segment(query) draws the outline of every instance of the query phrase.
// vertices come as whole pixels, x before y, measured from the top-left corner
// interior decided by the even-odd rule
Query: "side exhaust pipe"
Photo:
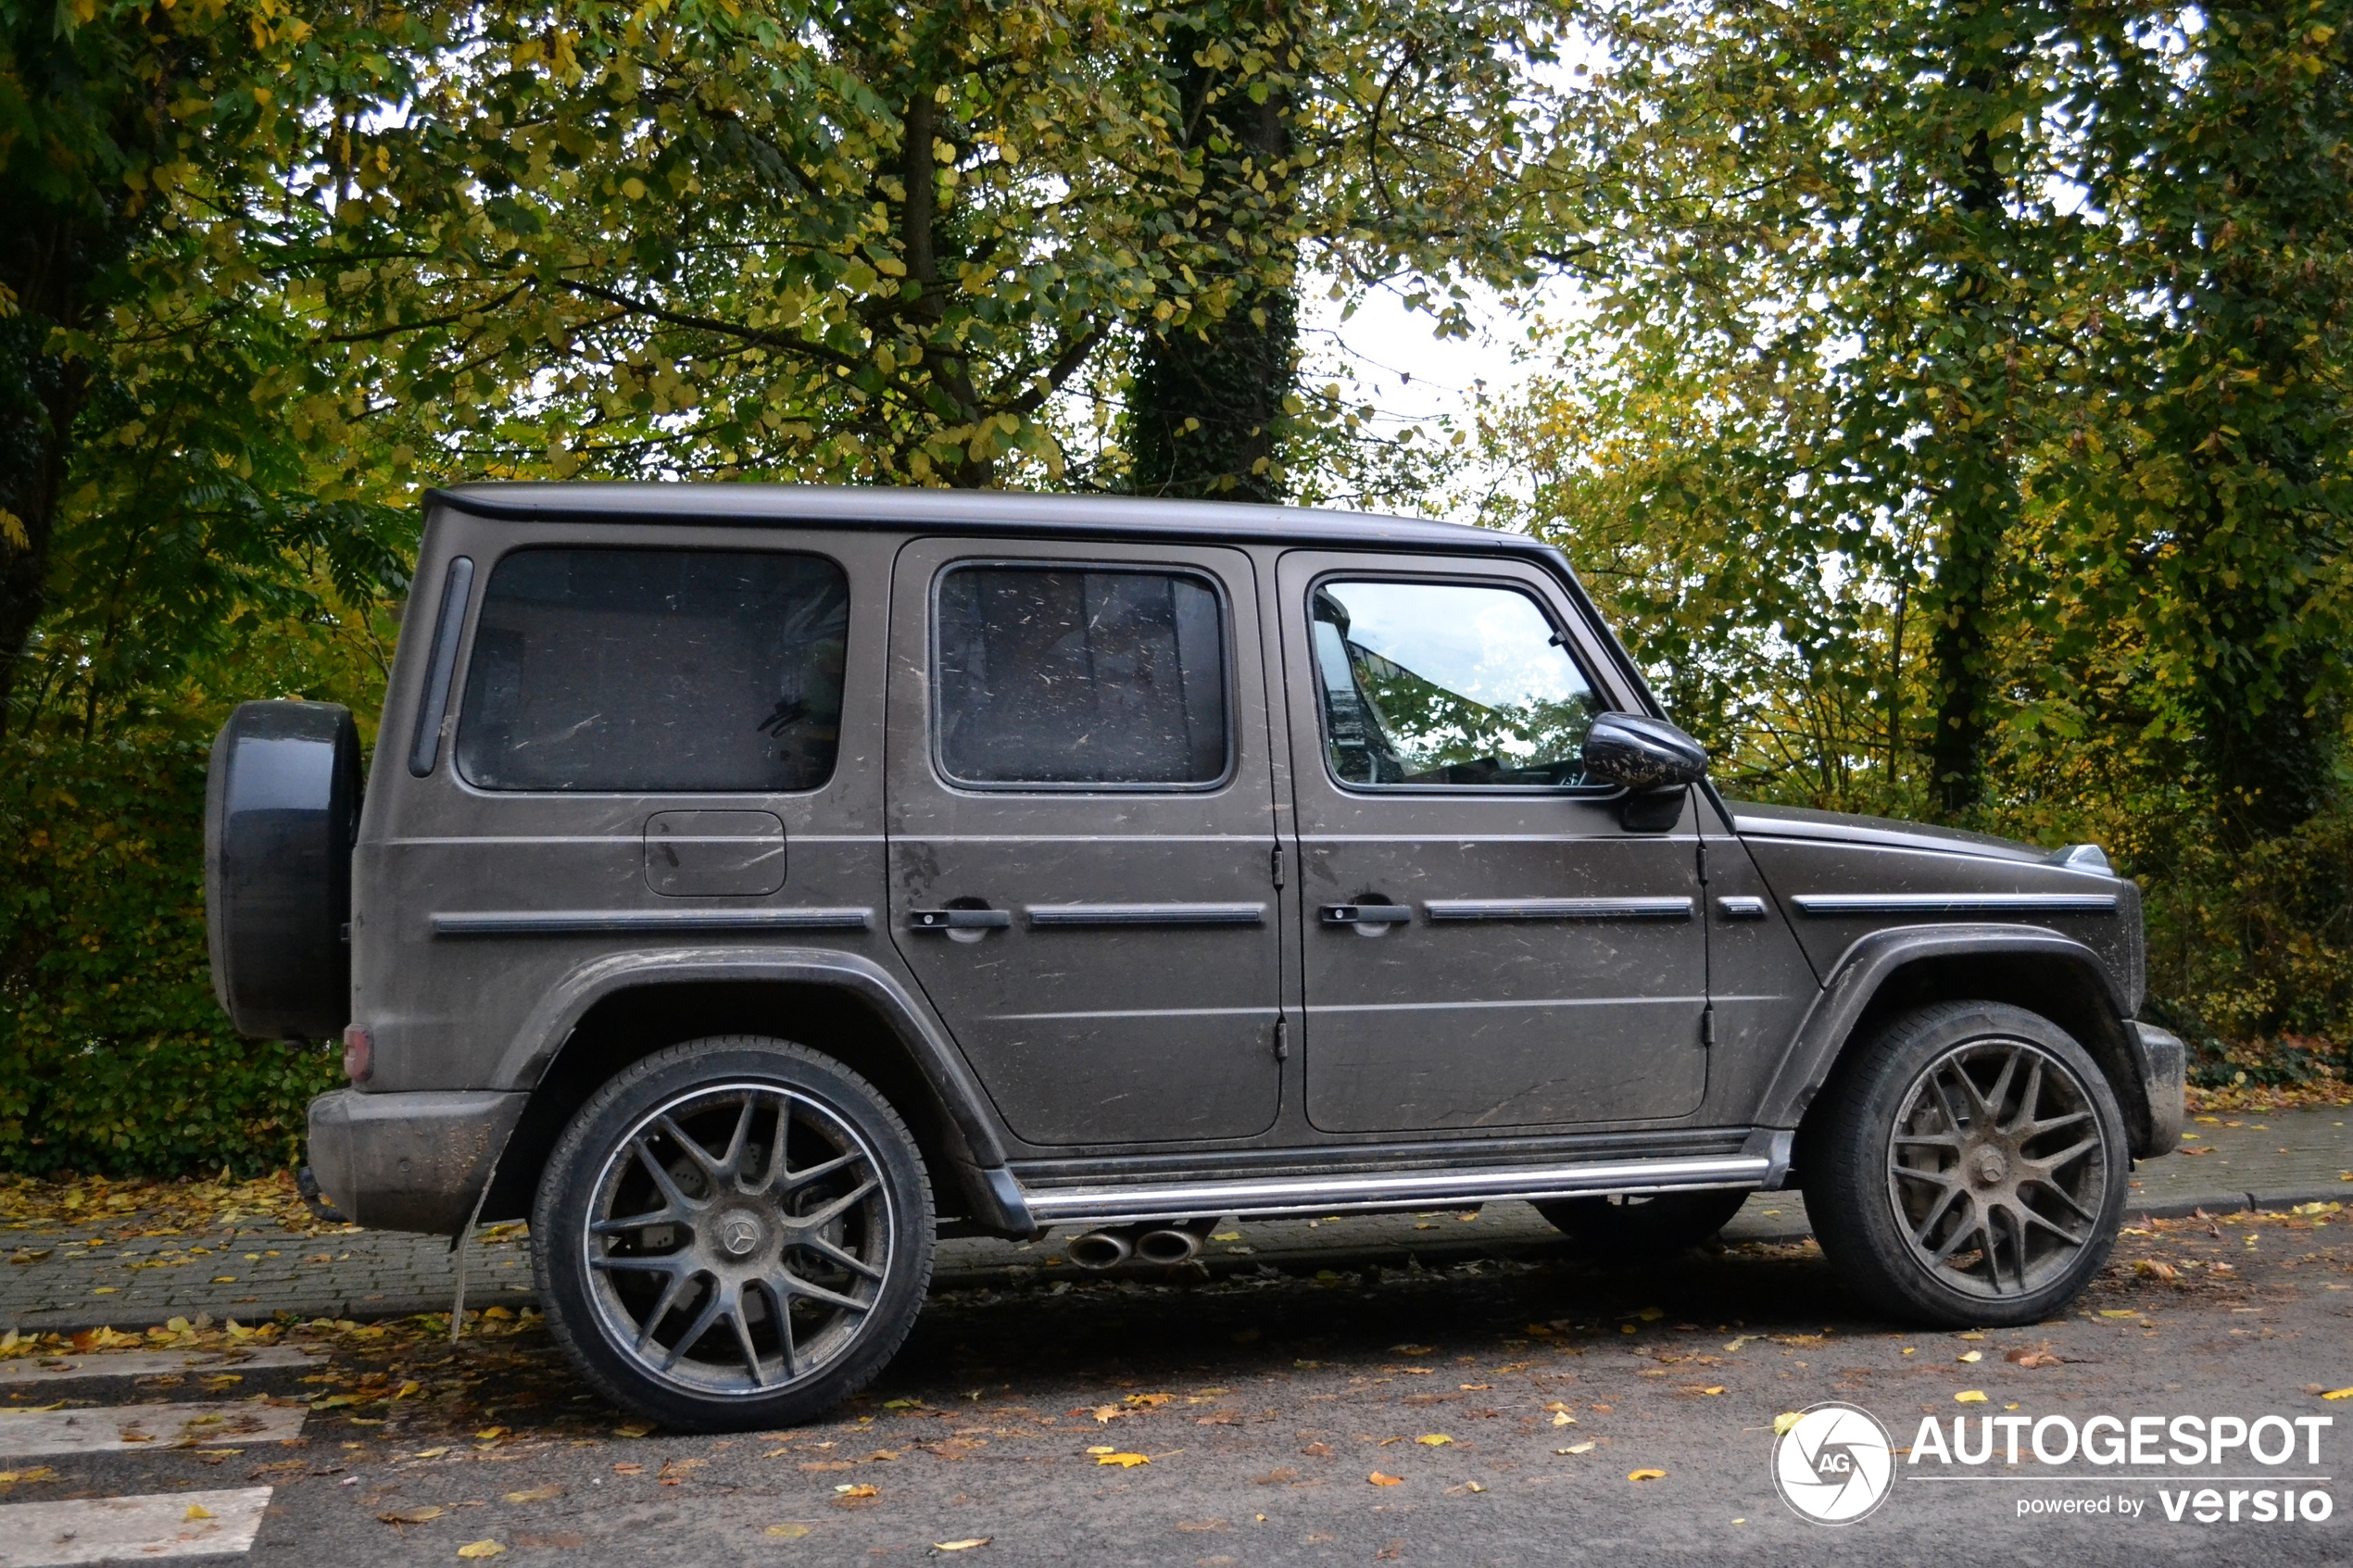
[[[1202,1235],[1195,1229],[1161,1227],[1144,1231],[1134,1242],[1134,1253],[1141,1261],[1156,1264],[1174,1265],[1189,1262],[1198,1256],[1202,1248]]]
[[[1126,1235],[1116,1231],[1096,1230],[1071,1238],[1063,1247],[1064,1256],[1076,1266],[1092,1271],[1108,1270],[1129,1259],[1136,1251],[1135,1246]]]

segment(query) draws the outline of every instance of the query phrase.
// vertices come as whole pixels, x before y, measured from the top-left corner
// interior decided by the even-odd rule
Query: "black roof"
[[[1462,524],[1365,513],[1222,502],[902,487],[849,487],[771,483],[487,483],[428,491],[425,501],[493,520],[537,521],[917,527],[963,532],[1170,536],[1396,548],[1403,546],[1554,553],[1530,537]]]

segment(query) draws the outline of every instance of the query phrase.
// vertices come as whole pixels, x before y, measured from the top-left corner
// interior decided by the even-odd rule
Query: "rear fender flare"
[[[1874,932],[1858,939],[1838,959],[1766,1094],[1757,1115],[1758,1125],[1795,1129],[1856,1037],[1856,1029],[1885,986],[1912,966],[1941,960],[2034,959],[2063,972],[2078,994],[2078,1010],[2093,1012],[2106,1035],[2082,1041],[2110,1075],[2137,1145],[2149,1141],[2150,1107],[2136,1052],[2131,1048],[2125,998],[2114,977],[2094,949],[2065,935],[2043,928],[1988,924],[1897,927]]]
[[[1019,1186],[1006,1167],[1006,1152],[980,1085],[951,1042],[889,972],[863,956],[829,949],[715,947],[610,955],[582,965],[552,986],[523,1022],[498,1064],[495,1080],[498,1087],[535,1091],[573,1030],[599,1001],[623,992],[657,985],[727,982],[794,983],[832,987],[872,1005],[922,1074],[963,1143],[971,1165],[956,1160],[956,1174],[977,1210],[1001,1230],[1026,1234],[1034,1230]]]

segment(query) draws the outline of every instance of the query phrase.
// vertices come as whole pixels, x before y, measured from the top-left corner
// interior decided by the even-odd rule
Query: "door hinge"
[[[1705,1047],[1713,1047],[1717,1043],[1717,1036],[1715,1014],[1711,1004],[1703,1010],[1700,1031],[1702,1043]]]
[[[1274,1023],[1273,1035],[1273,1051],[1277,1061],[1288,1060],[1287,1017],[1279,1012]]]
[[[1284,850],[1278,844],[1270,851],[1270,869],[1272,884],[1275,889],[1281,890],[1285,885]]]

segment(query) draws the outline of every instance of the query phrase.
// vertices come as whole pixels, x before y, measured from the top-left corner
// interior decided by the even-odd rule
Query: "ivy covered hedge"
[[[207,751],[195,742],[32,743],[12,740],[0,782],[0,1168],[38,1174],[65,1171],[165,1177],[222,1169],[247,1175],[299,1162],[308,1099],[340,1080],[336,1060],[325,1047],[247,1041],[236,1036],[211,994],[203,902],[203,806]]]

